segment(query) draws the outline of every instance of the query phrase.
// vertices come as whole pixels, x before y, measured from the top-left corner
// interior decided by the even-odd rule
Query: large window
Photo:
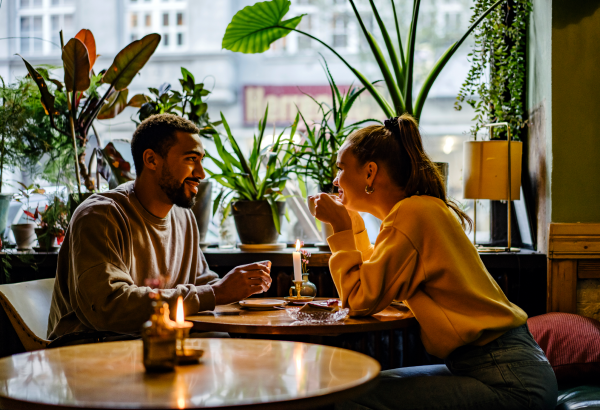
[[[75,34],[74,20],[75,6],[74,0],[18,0],[17,25],[18,48],[20,53],[24,55],[37,56],[56,54],[60,54],[60,41],[59,32],[63,29],[63,34],[66,41]]]
[[[162,35],[162,40],[158,50],[160,52],[181,52],[188,49],[187,31],[188,29],[186,11],[187,13],[187,1],[183,0],[129,0],[127,5],[126,28],[129,40],[132,41],[139,39],[148,34],[153,33],[158,33]]]

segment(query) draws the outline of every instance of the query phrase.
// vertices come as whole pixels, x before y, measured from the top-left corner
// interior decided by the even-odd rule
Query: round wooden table
[[[0,359],[0,409],[71,409],[75,408],[102,409],[198,408],[281,407],[288,409],[326,405],[358,395],[367,390],[380,370],[379,363],[362,354],[338,348],[300,343],[264,340],[212,339],[195,339],[190,342],[206,351],[199,364],[177,367],[173,373],[146,374],[142,362],[142,341],[134,341],[91,344],[36,351],[7,357]]]
[[[376,315],[364,317],[347,318],[343,321],[330,324],[305,324],[294,321],[284,309],[261,311],[242,309],[238,303],[229,305],[217,306],[213,312],[204,312],[186,317],[186,319],[194,323],[193,329],[197,331],[214,331],[241,334],[286,335],[309,335],[313,336],[334,335],[346,333],[358,333],[406,328],[417,323],[412,313],[404,306],[390,307]]]

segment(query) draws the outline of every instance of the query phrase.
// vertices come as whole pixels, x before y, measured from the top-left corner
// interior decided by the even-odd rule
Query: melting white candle
[[[176,318],[176,322],[178,326],[181,326],[185,324],[184,311],[183,304],[183,300],[182,296],[179,296],[177,301]]]
[[[301,241],[297,240],[296,245],[296,250],[293,254],[294,281],[302,281],[302,272],[301,261],[300,242]]]

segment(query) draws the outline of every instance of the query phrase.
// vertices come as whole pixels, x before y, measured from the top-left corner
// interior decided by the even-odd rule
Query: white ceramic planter
[[[33,246],[36,240],[35,229],[36,225],[33,223],[27,223],[23,224],[14,224],[10,226],[14,234],[17,245],[17,250],[26,249],[32,249]]]

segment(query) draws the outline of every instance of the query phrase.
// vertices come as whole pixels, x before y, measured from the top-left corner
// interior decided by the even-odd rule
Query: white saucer
[[[278,307],[282,307],[287,303],[283,300],[269,299],[263,299],[257,298],[255,299],[248,299],[239,301],[240,306],[244,308],[256,310],[269,310]]]
[[[241,251],[248,252],[254,252],[275,251],[279,251],[283,250],[287,247],[287,243],[274,243],[272,244],[239,244],[238,247]]]

